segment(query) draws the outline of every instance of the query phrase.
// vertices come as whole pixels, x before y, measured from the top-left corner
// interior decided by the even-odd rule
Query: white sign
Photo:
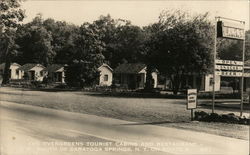
[[[244,73],[244,77],[250,77],[250,73]]]
[[[223,27],[222,30],[223,30],[222,34],[223,32],[223,37],[228,38],[238,39],[242,39],[243,41],[244,37],[244,29],[241,29],[229,27]]]
[[[215,60],[216,64],[220,64],[233,65],[243,65],[243,62],[241,61],[225,60],[221,60],[217,59]]]
[[[197,89],[188,89],[187,92],[187,108],[188,110],[197,108]]]
[[[244,26],[245,25],[241,23],[237,23],[222,21],[218,21],[217,24],[217,36],[220,37],[232,39],[238,39],[243,40],[245,37]]]
[[[216,71],[215,74],[217,75],[229,77],[241,77],[242,76],[242,72],[227,71]]]
[[[219,70],[239,70],[237,71],[243,70],[243,67],[241,66],[232,66],[220,65],[216,65],[215,68]]]

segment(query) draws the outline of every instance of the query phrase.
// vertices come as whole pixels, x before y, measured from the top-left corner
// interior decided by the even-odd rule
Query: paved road
[[[53,155],[60,154],[85,154],[89,155],[103,154],[136,154],[138,155],[143,154],[161,155],[176,154],[192,154],[203,155],[213,154],[248,155],[249,149],[249,145],[248,141],[213,135],[177,129],[137,123],[108,118],[100,117],[92,115],[80,114],[32,106],[0,101],[0,121],[1,131],[0,133],[1,155],[40,155],[49,154]]]

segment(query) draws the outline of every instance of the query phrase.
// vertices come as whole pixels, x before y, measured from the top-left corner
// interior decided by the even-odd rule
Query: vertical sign
[[[213,78],[214,80],[216,75],[216,74],[224,76],[235,77],[241,77],[241,101],[240,116],[242,116],[243,110],[243,97],[244,89],[243,91],[244,83],[244,71],[245,51],[245,22],[243,21],[220,17],[215,17],[216,24],[215,25],[215,29],[214,58]],[[224,38],[231,39],[242,40],[243,42],[242,62],[232,61],[218,61],[216,62],[216,50],[217,38]],[[213,80],[213,89],[212,108],[212,113],[214,113],[215,93],[215,83]],[[218,69],[235,70],[239,70],[242,72],[233,72],[229,71],[219,72],[216,73],[216,69],[220,68]],[[226,67],[225,65],[221,66],[216,65],[216,63],[223,63],[221,64],[231,65],[235,65],[237,66],[231,67]],[[220,18],[225,19],[224,21],[220,21]],[[241,67],[236,67],[238,66],[236,65],[241,65]]]
[[[197,89],[188,89],[187,92],[187,110],[191,110],[191,122],[193,119],[193,109],[197,108]]]
[[[187,110],[189,110],[197,108],[197,89],[188,89],[187,92]]]

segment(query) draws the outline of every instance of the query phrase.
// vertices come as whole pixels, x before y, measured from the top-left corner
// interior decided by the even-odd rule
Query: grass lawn
[[[67,91],[61,92],[54,92],[36,91],[6,87],[2,87],[0,90],[0,100],[38,106],[75,112],[95,115],[114,118],[131,121],[177,128],[209,133],[219,135],[231,137],[248,140],[249,138],[249,126],[245,125],[218,123],[196,122],[190,122],[190,111],[186,110],[185,100],[181,99],[168,99],[134,98],[110,97],[105,97],[98,94],[87,92],[75,91],[71,92]],[[228,113],[232,111],[216,110],[217,113]],[[196,110],[203,110],[209,112],[212,110],[200,108]]]

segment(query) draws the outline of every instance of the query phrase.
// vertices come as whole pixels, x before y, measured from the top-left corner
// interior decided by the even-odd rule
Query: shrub
[[[213,113],[209,114],[203,111],[197,111],[196,110],[194,119],[199,121],[212,122],[223,122],[227,123],[244,124],[250,124],[250,119],[245,118],[247,117],[242,117],[242,118],[238,116],[237,117],[234,113],[224,114],[220,115],[216,113]]]
[[[65,68],[66,69],[65,76],[65,81],[69,87],[78,87],[82,88],[88,86],[86,87],[92,86],[97,84],[98,76],[99,78],[99,72],[97,68],[98,68],[96,64],[95,65],[91,64],[81,61],[74,61]]]

